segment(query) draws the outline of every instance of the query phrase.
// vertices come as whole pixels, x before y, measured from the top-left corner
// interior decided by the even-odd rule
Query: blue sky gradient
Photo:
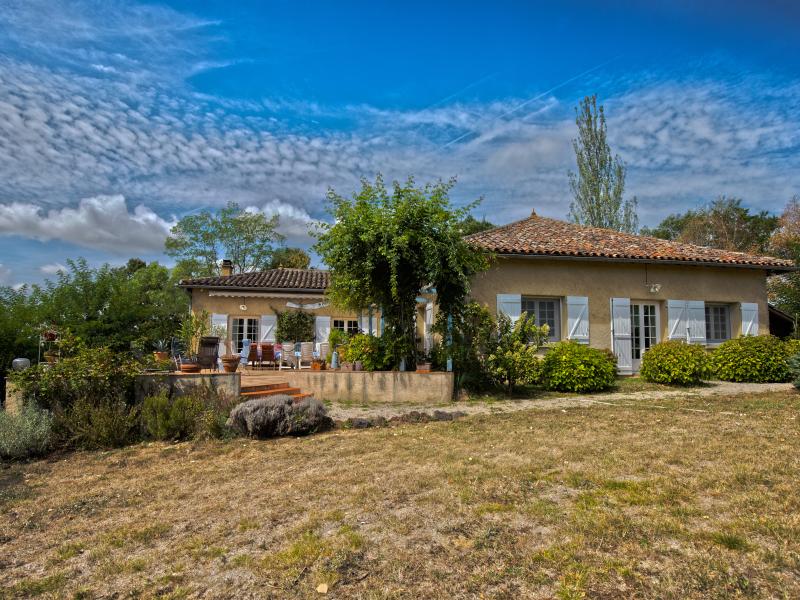
[[[574,107],[584,95],[597,93],[608,112],[610,141],[629,166],[626,194],[638,197],[642,224],[654,225],[666,214],[702,204],[721,194],[741,197],[749,207],[777,212],[800,188],[800,9],[796,3],[694,2],[443,3],[291,2],[170,2],[151,4],[122,1],[9,0],[0,6],[0,285],[17,285],[53,276],[70,257],[85,256],[92,264],[125,262],[130,256],[161,260],[165,233],[182,214],[234,200],[251,209],[279,215],[290,244],[309,246],[308,225],[325,217],[324,194],[329,185],[346,195],[356,188],[359,177],[382,173],[389,179],[415,175],[420,182],[458,177],[453,198],[460,204],[484,197],[476,213],[501,224],[536,212],[563,219],[569,207],[568,169],[573,168]]]

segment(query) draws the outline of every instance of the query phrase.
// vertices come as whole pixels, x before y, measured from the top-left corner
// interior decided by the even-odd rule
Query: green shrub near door
[[[790,380],[789,357],[797,352],[797,344],[793,341],[785,341],[770,335],[761,336],[746,336],[726,341],[713,351],[711,362],[713,375],[719,379],[727,381],[764,383],[769,382],[785,382]]]
[[[642,361],[640,372],[642,378],[655,383],[686,386],[699,384],[703,380],[709,378],[711,374],[709,354],[703,346],[692,344],[677,340],[671,340],[654,345],[645,352]]]
[[[597,349],[571,341],[557,343],[546,354],[541,365],[541,380],[544,387],[549,390],[575,392],[588,392],[601,391],[614,387],[617,369],[615,357],[609,351]]]

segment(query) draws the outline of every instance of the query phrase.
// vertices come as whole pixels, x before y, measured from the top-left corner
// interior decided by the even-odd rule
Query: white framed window
[[[235,317],[231,319],[231,327],[232,351],[238,354],[242,349],[242,341],[247,338],[252,342],[258,342],[259,324],[259,318],[254,318]]]
[[[348,333],[348,335],[354,335],[360,332],[358,320],[354,319],[333,319],[333,329]]]
[[[522,297],[521,310],[534,319],[537,326],[548,325],[550,329],[549,338],[550,341],[559,341],[561,337],[560,317],[561,319],[560,299],[556,298],[544,298]]]
[[[705,303],[705,317],[706,339],[707,343],[720,343],[730,339],[731,335],[730,322],[730,306],[723,304],[711,304]]]

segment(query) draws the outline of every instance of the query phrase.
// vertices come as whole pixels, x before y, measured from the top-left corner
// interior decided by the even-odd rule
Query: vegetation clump
[[[774,336],[763,335],[759,336],[747,336],[731,339],[720,345],[712,354],[711,362],[714,375],[724,381],[761,383],[770,382],[785,382],[790,380],[789,357],[797,352],[797,347],[794,342],[782,340]]]
[[[590,392],[601,391],[611,388],[615,384],[617,368],[615,358],[611,352],[597,349],[572,341],[556,343],[546,354],[541,364],[541,380],[544,387],[549,390],[573,392]]]
[[[13,414],[4,410],[0,410],[0,459],[22,459],[44,454],[51,448],[52,428],[52,417],[49,412],[39,409],[32,403],[26,403],[18,414]]]
[[[322,403],[312,398],[305,398],[295,403],[289,395],[277,395],[271,397],[257,398],[237,405],[231,412],[227,424],[236,432],[250,437],[263,438],[291,435],[305,435],[329,429],[334,425]]]
[[[660,384],[685,386],[698,385],[703,379],[708,379],[711,373],[709,356],[704,347],[677,340],[671,340],[654,345],[646,351],[642,359],[640,375],[645,380]]]
[[[497,321],[490,339],[484,362],[487,374],[495,384],[504,388],[509,396],[517,386],[538,383],[540,376],[540,359],[537,351],[548,340],[549,328],[546,324],[540,327],[535,325],[534,319],[523,313],[513,323],[509,317],[501,313]]]

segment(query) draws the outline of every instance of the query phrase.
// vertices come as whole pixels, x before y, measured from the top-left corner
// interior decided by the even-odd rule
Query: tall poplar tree
[[[607,141],[605,116],[603,106],[597,106],[597,97],[585,97],[576,111],[576,122],[578,129],[578,136],[573,142],[578,172],[569,172],[569,180],[574,199],[571,204],[569,218],[576,223],[635,233],[638,227],[637,202],[635,197],[628,200],[623,199],[626,171],[626,167],[618,155],[613,156]]]

